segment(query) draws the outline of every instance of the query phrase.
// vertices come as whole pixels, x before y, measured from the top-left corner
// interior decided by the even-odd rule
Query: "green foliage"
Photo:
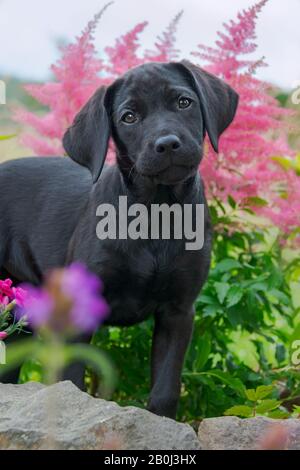
[[[7,348],[7,359],[6,364],[0,367],[0,382],[2,375],[22,366],[21,377],[21,382],[26,382],[30,380],[37,381],[42,381],[50,384],[58,381],[61,375],[62,370],[73,362],[79,361],[89,367],[97,376],[102,378],[99,391],[101,396],[110,397],[115,387],[116,374],[115,370],[108,357],[101,351],[92,345],[80,344],[70,344],[63,338],[45,331],[37,337],[31,335],[26,339],[13,344],[9,344]]]
[[[282,248],[277,237],[277,232],[262,230],[256,220],[250,224],[244,220],[243,225],[248,231],[228,232],[227,228],[238,221],[236,203],[230,198],[226,209],[217,202],[211,210],[215,225],[223,224],[223,229],[215,233],[212,264],[208,280],[196,302],[196,312],[193,338],[186,358],[182,380],[182,390],[178,416],[180,420],[193,421],[208,417],[230,414],[245,417],[264,415],[274,418],[285,418],[290,415],[299,417],[300,410],[296,407],[288,412],[285,406],[285,401],[300,397],[300,370],[292,366],[290,358],[293,341],[300,339],[300,254]],[[93,344],[106,352],[117,368],[119,380],[113,399],[122,405],[146,406],[150,388],[150,356],[153,319],[131,328],[103,327],[94,335]],[[39,374],[39,365],[33,367],[23,366],[23,379],[33,378]],[[93,376],[89,375],[88,380],[90,392],[97,393]]]
[[[294,405],[293,410],[292,416],[295,418],[300,418],[300,406],[298,406]]]
[[[5,306],[0,305],[0,332],[4,332],[9,336],[13,334],[17,334],[22,330],[24,326],[24,322],[20,319],[19,321],[14,318],[13,311],[15,306],[16,305],[12,302]]]
[[[45,375],[43,371],[43,367],[41,363],[39,361],[32,359],[28,359],[28,360],[24,362],[21,368],[20,379],[19,381],[22,383],[31,382],[31,381],[44,382],[46,381]]]
[[[287,411],[279,409],[282,403],[282,402],[273,398],[267,398],[271,395],[276,394],[276,388],[272,385],[264,386],[266,385],[261,385],[254,389],[245,389],[245,398],[247,398],[247,404],[243,405],[236,405],[226,410],[224,414],[230,416],[236,416],[249,418],[250,417],[254,417],[258,415],[264,415],[270,417],[275,417],[275,412],[277,418],[284,418],[289,416],[289,413]]]
[[[16,136],[14,135],[16,134],[11,134],[9,135],[0,135],[0,141],[8,140]]]
[[[258,229],[254,232],[236,232],[230,235],[226,230],[215,235],[212,266],[208,280],[196,302],[196,314],[193,338],[185,362],[179,414],[180,419],[190,421],[213,416],[218,416],[230,412],[239,416],[251,416],[255,406],[255,413],[276,417],[283,417],[287,414],[280,399],[280,390],[285,387],[293,397],[300,392],[300,371],[289,369],[291,343],[299,323],[299,308],[294,304],[291,286],[299,288],[300,266],[299,256],[290,261],[286,259],[275,234]],[[130,328],[102,328],[95,337],[94,342],[111,356],[119,371],[119,383],[114,398],[123,405],[145,406],[149,391],[149,369],[152,321]],[[233,199],[228,204],[235,210]],[[221,217],[226,219],[225,210]]]
[[[299,154],[293,159],[291,159],[287,157],[277,156],[278,157],[273,157],[273,160],[277,162],[284,170],[294,170],[297,175],[300,176],[300,156]]]
[[[288,103],[290,95],[289,94],[282,91],[280,91],[276,96],[276,98],[282,107],[286,107]]]
[[[101,328],[94,336],[93,343],[101,349],[105,350],[117,368],[118,374],[118,385],[115,393],[113,399],[122,404],[144,407],[149,394],[150,384],[150,350],[153,321],[150,320],[137,326],[126,328],[111,327]]]

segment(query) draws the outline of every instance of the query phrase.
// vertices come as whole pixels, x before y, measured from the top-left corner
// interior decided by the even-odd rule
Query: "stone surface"
[[[202,449],[225,450],[236,450],[275,449],[281,449],[300,450],[300,419],[275,420],[263,417],[259,417],[247,419],[243,419],[227,416],[229,417],[223,417],[206,419],[201,422],[199,429],[198,436],[201,443]]]
[[[94,398],[76,388],[71,382],[61,382],[50,387],[35,383],[20,385],[0,384],[0,449],[43,449],[47,448],[70,449],[123,449],[134,450],[138,449],[161,450],[191,450],[200,449],[200,445],[195,432],[189,425],[178,423],[170,419],[156,416],[148,411],[133,407],[120,407],[116,403]]]
[[[189,425],[179,423],[167,418],[158,417],[148,411],[133,407],[120,407],[116,403],[94,398],[82,392],[70,382],[61,382],[49,388],[35,382],[22,385],[10,385],[0,384],[0,450],[9,449],[100,449],[114,449],[134,450],[138,449],[159,450],[194,450],[199,449],[228,450],[232,449],[237,450],[265,448],[265,449],[282,448],[300,450],[300,420],[295,419],[281,420],[273,420],[262,417],[243,419],[235,417],[224,417],[205,419],[200,423],[198,437]]]

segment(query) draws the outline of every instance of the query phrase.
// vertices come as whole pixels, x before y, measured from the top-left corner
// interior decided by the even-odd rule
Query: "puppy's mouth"
[[[189,166],[183,165],[171,165],[166,168],[162,170],[157,173],[147,173],[139,172],[142,176],[150,178],[155,184],[170,185],[174,185],[183,182],[192,176],[196,174],[199,165],[193,165]]]

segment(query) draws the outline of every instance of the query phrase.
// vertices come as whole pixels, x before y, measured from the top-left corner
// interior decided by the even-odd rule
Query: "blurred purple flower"
[[[93,331],[107,315],[109,310],[107,304],[101,295],[103,287],[101,280],[94,274],[90,273],[84,265],[78,262],[72,264],[69,268],[65,269],[61,281],[62,290],[72,301],[72,306],[70,312],[72,322],[76,328],[82,331]]]
[[[25,316],[29,324],[34,328],[39,328],[47,326],[58,332],[80,331],[85,332],[93,331],[101,322],[105,318],[109,311],[108,305],[101,295],[103,284],[97,276],[89,272],[83,264],[79,263],[74,263],[65,269],[58,269],[51,272],[42,288],[38,288],[28,285],[23,286],[26,291],[26,296],[21,294],[19,311],[21,316]]]
[[[42,288],[38,288],[28,284],[23,284],[23,292],[26,292],[26,295],[24,296],[17,312],[18,318],[24,317],[29,324],[34,328],[39,328],[47,324],[51,315],[54,303],[49,294]]]

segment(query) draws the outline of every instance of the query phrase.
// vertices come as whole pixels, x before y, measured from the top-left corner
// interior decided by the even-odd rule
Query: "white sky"
[[[59,57],[55,41],[60,38],[70,41],[84,28],[87,22],[107,2],[100,0],[0,0],[0,75],[14,74],[27,79],[45,79],[49,74],[49,66]],[[98,49],[112,44],[115,38],[124,33],[138,22],[148,20],[150,24],[142,36],[142,43],[145,48],[151,47],[157,34],[161,32],[178,11],[183,8],[185,12],[178,33],[178,46],[186,58],[198,43],[212,45],[216,38],[216,31],[220,29],[223,22],[235,17],[237,11],[253,4],[257,0],[115,0],[114,4],[107,10],[98,27],[95,44]],[[270,67],[259,72],[259,77],[288,88],[292,87],[295,82],[300,80],[300,0],[269,0],[258,20],[257,35],[258,50],[255,56],[259,58],[264,55]]]

